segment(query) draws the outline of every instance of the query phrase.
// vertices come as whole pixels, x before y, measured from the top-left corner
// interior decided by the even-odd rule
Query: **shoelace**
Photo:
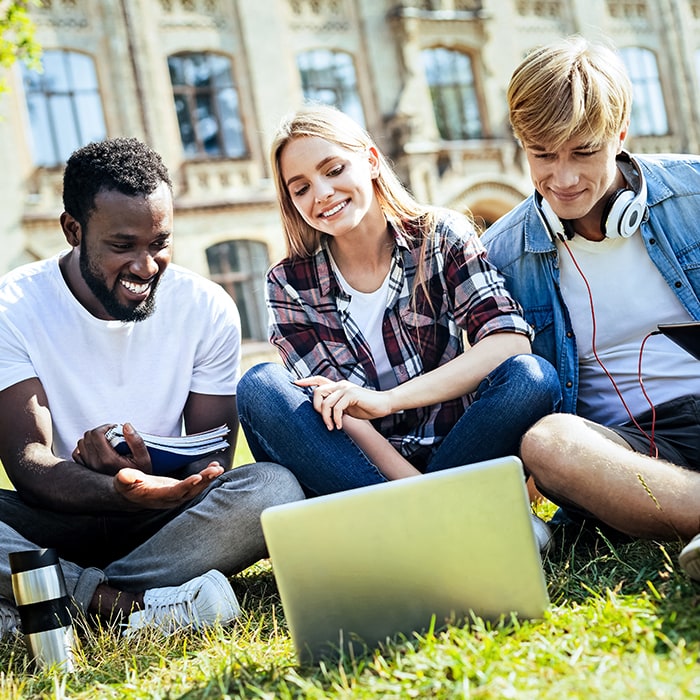
[[[187,591],[181,593],[180,599],[157,602],[149,602],[148,606],[142,612],[145,619],[155,622],[164,622],[171,621],[179,623],[186,621],[191,621],[193,606],[193,602]]]

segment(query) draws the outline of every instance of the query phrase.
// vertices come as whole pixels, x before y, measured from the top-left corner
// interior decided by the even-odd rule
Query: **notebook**
[[[201,458],[220,452],[228,448],[229,444],[225,439],[230,430],[225,424],[207,431],[181,436],[159,436],[139,431],[139,434],[144,441],[150,456],[153,473],[157,475],[165,475]],[[121,454],[130,454],[129,447],[124,437],[122,424],[117,424],[109,429],[105,434],[106,440]]]
[[[262,512],[262,525],[282,603],[299,662],[306,665],[327,657],[336,657],[359,652],[401,632],[408,637],[430,627],[433,616],[435,627],[470,619],[470,612],[490,621],[515,612],[521,618],[540,618],[549,603],[539,552],[531,524],[530,509],[520,460],[509,457],[272,507]]]
[[[694,357],[700,360],[700,322],[694,322],[667,324],[662,324],[658,325],[658,330],[675,342]]]

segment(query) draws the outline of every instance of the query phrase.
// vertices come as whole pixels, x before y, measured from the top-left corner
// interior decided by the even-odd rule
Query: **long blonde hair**
[[[295,207],[281,172],[280,161],[283,150],[290,141],[304,137],[318,137],[350,151],[363,152],[372,146],[377,150],[379,165],[379,174],[373,181],[375,195],[386,219],[405,234],[404,223],[420,220],[421,228],[429,239],[434,228],[434,218],[431,207],[419,204],[402,184],[366,130],[342,112],[330,106],[315,105],[305,107],[283,119],[271,143],[270,158],[283,226],[288,257],[311,257],[319,247],[321,234],[305,222]]]

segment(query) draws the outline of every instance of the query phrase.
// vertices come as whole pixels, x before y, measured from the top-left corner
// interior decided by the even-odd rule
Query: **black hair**
[[[153,192],[164,182],[172,191],[172,185],[167,169],[160,156],[147,145],[135,138],[125,138],[121,137],[91,143],[75,151],[68,160],[63,175],[63,200],[64,210],[80,223],[81,227],[85,230],[90,213],[94,208],[95,196],[102,190],[113,190],[131,196],[141,195],[146,196]]]

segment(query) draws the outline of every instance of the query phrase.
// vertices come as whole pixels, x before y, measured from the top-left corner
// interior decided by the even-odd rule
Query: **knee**
[[[246,490],[250,499],[256,503],[257,510],[261,511],[268,507],[294,501],[302,500],[306,497],[301,487],[293,473],[283,466],[272,462],[257,462],[235,468],[226,474],[230,476],[228,483],[233,490]]]
[[[237,390],[238,394],[252,394],[264,387],[275,384],[283,374],[288,374],[287,370],[280,364],[273,362],[264,362],[255,365],[246,371],[242,376],[239,381]]]
[[[560,396],[560,385],[558,376],[556,371],[552,364],[545,359],[537,355],[531,354],[521,354],[511,358],[513,365],[515,374],[520,378],[535,384],[541,386],[548,391],[552,391]]]
[[[549,405],[549,411],[559,411],[561,400],[561,388],[558,375],[554,367],[546,360],[538,355],[530,354],[521,354],[510,357],[504,364],[510,384],[516,389],[516,386],[528,394],[530,401],[539,399]]]
[[[239,412],[244,412],[264,403],[266,398],[276,393],[281,381],[289,384],[291,377],[288,371],[278,363],[270,362],[265,362],[256,365],[247,370],[239,380],[236,391],[238,408]]]
[[[567,435],[571,433],[574,427],[575,416],[567,414],[554,413],[545,416],[535,423],[525,434],[522,439],[520,449],[520,455],[526,469],[533,477],[538,485],[545,486],[553,480],[562,469],[568,450],[565,445]]]

